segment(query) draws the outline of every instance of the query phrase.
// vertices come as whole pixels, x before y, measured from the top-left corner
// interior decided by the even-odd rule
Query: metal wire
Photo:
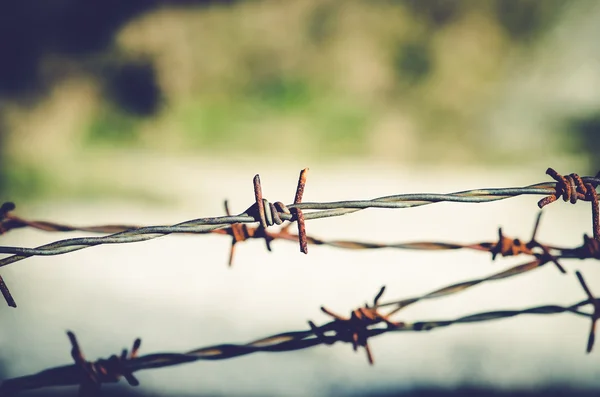
[[[342,215],[370,207],[391,208],[408,208],[442,201],[467,202],[488,202],[526,194],[542,194],[547,196],[538,202],[538,206],[543,207],[561,198],[572,203],[582,200],[592,202],[593,241],[585,236],[586,244],[576,252],[581,257],[600,258],[600,222],[598,218],[598,195],[595,190],[600,181],[600,173],[594,177],[580,177],[575,173],[564,177],[549,167],[546,173],[557,181],[542,183],[521,188],[489,189],[472,190],[448,194],[409,194],[383,197],[364,201],[343,201],[324,203],[301,203],[306,181],[307,168],[301,171],[293,204],[288,205],[278,202],[272,204],[262,197],[262,189],[259,175],[254,176],[255,203],[240,215],[232,216],[226,203],[227,216],[195,219],[170,226],[154,226],[112,225],[77,227],[42,221],[31,221],[9,214],[15,208],[13,203],[6,203],[0,207],[0,233],[21,227],[29,227],[49,231],[86,231],[110,233],[117,231],[109,236],[65,239],[34,248],[0,246],[0,254],[15,254],[0,260],[0,267],[34,256],[59,255],[102,244],[118,244],[145,241],[173,233],[224,233],[233,236],[233,241],[229,261],[231,266],[235,244],[250,238],[264,238],[269,252],[271,248],[270,242],[279,239],[299,241],[301,253],[308,253],[308,244],[326,245],[355,249],[394,248],[430,250],[467,248],[489,251],[495,257],[499,253],[505,256],[520,253],[533,254],[533,248],[540,248],[547,256],[551,247],[535,243],[535,231],[531,241],[527,244],[505,238],[499,230],[500,240],[493,246],[489,243],[466,245],[435,242],[392,244],[367,243],[352,241],[328,241],[306,236],[305,220]],[[268,227],[285,221],[297,221],[298,235],[289,234],[285,227],[277,233],[267,231]],[[16,303],[4,281],[0,275],[0,290],[9,306],[16,307]],[[550,256],[553,263],[564,273],[565,271],[554,256]],[[259,222],[259,227],[251,228],[246,223]],[[303,212],[306,210],[316,210],[316,212]]]
[[[109,226],[80,228],[62,227],[66,230],[105,231],[110,228],[117,229],[127,229],[107,236],[76,238],[62,240],[35,248],[13,247],[0,246],[0,253],[17,255],[0,260],[0,267],[31,256],[59,255],[81,249],[102,244],[114,244],[144,241],[173,233],[207,233],[214,230],[227,228],[235,223],[251,223],[260,222],[257,215],[251,215],[251,207],[247,211],[235,216],[225,216],[194,219],[170,226],[150,226],[127,230],[131,227],[115,225]],[[322,203],[299,203],[287,205],[288,209],[315,210],[319,211],[304,214],[304,219],[309,220],[342,215],[368,208],[407,208],[440,202],[480,203],[500,200],[521,195],[552,195],[556,193],[556,183],[541,183],[521,188],[489,189],[472,190],[447,194],[408,194],[382,197],[370,200],[326,202]],[[581,179],[587,183],[600,184],[600,177],[585,177]],[[292,221],[295,216],[284,212],[278,212],[279,217],[283,220]],[[44,221],[43,226],[49,227],[55,225]]]
[[[541,210],[536,220],[531,239],[527,242],[517,238],[510,238],[503,235],[502,228],[498,228],[499,240],[492,242],[481,242],[469,244],[450,242],[422,241],[412,242],[383,243],[348,240],[327,240],[311,236],[306,236],[307,243],[313,245],[324,245],[342,249],[362,250],[390,248],[408,250],[431,251],[466,249],[491,253],[493,261],[499,255],[504,257],[508,256],[527,255],[537,258],[543,258],[553,262],[562,273],[566,272],[558,260],[567,258],[586,259],[600,259],[600,241],[583,235],[584,242],[581,246],[573,248],[560,247],[541,243],[536,240],[536,236],[542,214]],[[299,236],[288,232],[289,224],[276,231],[268,231],[259,227],[248,227],[244,225],[233,225],[232,229],[237,226],[244,228],[236,232],[229,229],[215,231],[215,233],[231,235],[233,239],[229,262],[231,266],[234,244],[253,238],[264,239],[267,243],[267,248],[271,251],[271,242],[276,240],[297,241]]]
[[[538,243],[535,238],[542,212],[540,211],[536,220],[532,237],[528,242],[517,238],[506,237],[503,233],[502,228],[498,229],[499,240],[491,242],[481,242],[468,244],[455,242],[423,241],[386,243],[349,240],[328,240],[313,236],[306,236],[307,245],[323,245],[343,249],[358,250],[381,249],[394,249],[428,251],[437,251],[466,249],[491,253],[494,260],[497,256],[535,255],[537,253],[548,253],[555,259],[561,258],[600,259],[600,241],[593,239],[584,234],[584,242],[581,247],[569,248]],[[235,245],[250,239],[264,239],[268,250],[272,251],[271,242],[279,240],[294,242],[298,242],[299,236],[289,232],[289,228],[292,224],[288,223],[277,230],[268,230],[258,226],[249,226],[245,224],[234,224],[223,229],[214,230],[210,233],[228,235],[232,237],[232,243],[229,262],[232,266]],[[81,227],[42,221],[31,221],[8,213],[6,223],[6,231],[18,228],[29,227],[46,231],[87,231],[101,233],[112,233],[145,227],[137,225],[105,225]],[[224,210],[230,215],[228,204],[226,200]],[[192,231],[188,234],[197,234]]]
[[[255,203],[240,215],[203,218],[187,221],[171,226],[150,226],[124,230],[107,236],[75,238],[61,240],[34,248],[0,246],[0,254],[15,254],[0,260],[0,267],[34,256],[59,255],[103,244],[119,244],[146,241],[173,233],[207,233],[228,228],[237,223],[243,224],[259,222],[262,229],[287,221],[296,221],[298,226],[298,238],[301,252],[308,253],[305,220],[316,219],[344,215],[368,208],[407,208],[442,202],[483,203],[524,195],[542,195],[547,196],[538,202],[538,206],[542,207],[561,198],[574,204],[579,200],[590,201],[592,205],[594,239],[600,241],[600,228],[597,187],[600,183],[600,172],[594,177],[580,177],[576,174],[571,174],[564,177],[551,168],[545,172],[554,178],[556,182],[546,182],[519,188],[500,188],[471,190],[445,194],[407,194],[387,196],[369,200],[301,203],[306,182],[307,169],[301,170],[293,204],[287,206],[280,202],[270,203],[262,197],[262,189],[259,175],[254,176]],[[7,213],[14,209],[14,205],[6,202],[0,209],[0,220],[7,220],[0,231],[6,231],[11,224],[15,227],[20,227],[18,223],[43,229],[72,230],[68,225],[60,225],[47,222],[28,222],[18,218],[7,218]],[[0,275],[0,290],[9,306],[16,307],[16,302]],[[117,224],[101,227],[87,227],[79,230],[105,230],[119,228]],[[303,212],[310,209],[314,212]]]
[[[293,204],[286,205],[278,201],[272,204],[262,197],[262,190],[258,174],[254,179],[255,203],[241,214],[232,217],[226,204],[227,216],[192,220],[172,226],[137,227],[132,225],[113,225],[78,227],[43,221],[30,221],[13,215],[14,205],[6,203],[0,207],[0,234],[19,227],[28,227],[49,231],[83,231],[113,234],[107,236],[65,239],[33,249],[20,247],[0,247],[0,253],[16,255],[0,260],[0,267],[34,255],[57,255],[97,245],[143,241],[173,233],[215,233],[231,235],[232,243],[229,262],[231,266],[235,245],[252,237],[264,239],[269,251],[273,240],[299,241],[301,252],[308,253],[308,245],[325,245],[349,249],[372,249],[387,248],[429,250],[470,249],[492,253],[492,257],[522,255],[531,256],[533,260],[487,276],[450,285],[416,297],[380,303],[385,286],[377,293],[372,304],[353,310],[347,318],[322,307],[322,311],[334,319],[320,327],[309,321],[309,330],[280,333],[245,344],[223,344],[201,348],[182,353],[162,353],[138,356],[141,340],[135,341],[129,354],[125,349],[121,354],[91,362],[86,360],[73,333],[68,333],[74,365],[52,368],[34,375],[5,380],[0,386],[0,395],[12,395],[26,390],[59,385],[80,385],[80,396],[98,396],[103,383],[117,382],[124,376],[129,384],[135,386],[139,384],[133,373],[142,369],[158,368],[202,360],[220,360],[258,352],[276,352],[291,351],[340,342],[350,343],[354,349],[364,348],[370,364],[374,361],[368,342],[369,338],[389,332],[422,331],[459,324],[482,322],[528,314],[546,315],[561,313],[569,313],[592,319],[586,350],[590,353],[594,345],[596,324],[600,316],[600,299],[593,296],[580,273],[576,274],[587,298],[570,306],[548,305],[518,310],[504,310],[483,312],[457,318],[409,323],[391,319],[402,309],[419,301],[445,297],[484,283],[514,277],[552,262],[562,273],[566,272],[558,260],[573,259],[600,258],[600,233],[597,186],[600,182],[600,173],[594,177],[581,178],[574,173],[564,177],[549,168],[546,173],[555,179],[556,183],[544,183],[519,188],[474,190],[447,194],[413,194],[383,197],[371,200],[321,203],[302,203],[307,170],[301,171]],[[386,244],[339,240],[326,240],[306,235],[305,220],[336,216],[369,208],[405,208],[443,201],[458,202],[485,202],[499,200],[525,194],[542,194],[546,196],[537,204],[541,208],[559,199],[575,203],[579,200],[592,202],[593,239],[585,235],[581,247],[567,248],[542,244],[535,240],[540,218],[537,218],[531,239],[525,243],[518,239],[506,238],[500,228],[498,241],[467,244],[440,242],[415,242]],[[299,234],[289,233],[289,224],[276,231],[267,228],[285,221],[296,222]],[[0,288],[10,306],[16,306],[1,277]],[[594,309],[591,313],[581,310],[589,305]],[[257,222],[258,227],[246,224]]]
[[[134,377],[133,372],[147,369],[167,367],[202,360],[222,360],[259,352],[284,352],[304,349],[319,345],[329,345],[339,342],[350,343],[356,351],[360,346],[366,350],[369,362],[374,363],[368,343],[369,338],[391,332],[425,331],[460,324],[483,322],[529,314],[534,315],[545,315],[568,313],[591,319],[592,325],[588,339],[587,348],[588,353],[593,349],[595,325],[600,315],[600,299],[593,296],[581,274],[577,272],[577,277],[588,298],[569,306],[551,305],[537,306],[519,310],[501,310],[478,313],[451,319],[410,322],[391,321],[390,317],[406,306],[403,302],[415,302],[424,297],[440,297],[445,295],[430,293],[421,297],[379,304],[379,300],[384,292],[384,287],[377,293],[372,306],[366,305],[353,311],[349,317],[342,317],[324,308],[320,308],[326,313],[333,317],[332,321],[318,327],[309,321],[310,329],[306,330],[279,333],[244,344],[222,344],[195,349],[184,353],[160,353],[138,356],[141,339],[136,339],[130,354],[124,349],[121,354],[91,362],[86,361],[73,332],[68,332],[72,348],[71,354],[76,364],[56,367],[32,375],[4,380],[0,386],[0,395],[9,396],[28,390],[56,386],[80,385],[80,394],[85,396],[98,395],[102,384],[118,382],[121,377],[125,377],[130,385],[137,386],[140,382]],[[384,314],[379,310],[388,306],[394,307],[392,311]],[[593,313],[588,313],[581,310],[588,305],[592,305]]]

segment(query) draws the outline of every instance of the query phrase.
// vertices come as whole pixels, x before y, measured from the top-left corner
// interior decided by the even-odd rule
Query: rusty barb
[[[592,210],[593,233],[594,239],[600,241],[600,214],[598,194],[596,190],[600,183],[596,181],[585,182],[580,176],[574,173],[564,176],[561,175],[551,168],[547,168],[546,174],[550,176],[557,181],[554,194],[540,200],[538,203],[540,209],[549,204],[556,201],[562,196],[563,201],[576,204],[578,200],[587,201],[591,202]],[[600,177],[600,171],[596,175],[596,179]]]
[[[340,316],[323,307],[322,311],[334,319],[320,326],[310,321],[308,330],[286,332],[273,335],[244,344],[223,344],[204,347],[181,353],[158,353],[141,356],[137,355],[141,342],[139,338],[135,341],[130,355],[125,349],[121,354],[91,362],[86,360],[73,333],[67,332],[72,347],[71,354],[74,364],[47,369],[36,374],[4,380],[0,386],[0,396],[10,396],[29,390],[55,386],[80,385],[80,396],[98,396],[102,384],[116,382],[123,377],[133,386],[140,384],[132,373],[141,370],[166,367],[203,360],[210,361],[228,359],[259,352],[286,352],[309,348],[320,345],[332,345],[338,342],[350,343],[355,351],[362,346],[366,351],[368,362],[373,365],[374,359],[368,344],[370,338],[392,332],[414,332],[427,331],[452,325],[476,323],[503,319],[523,315],[549,315],[563,313],[569,313],[590,319],[592,323],[588,338],[586,352],[592,352],[595,336],[595,325],[600,316],[600,298],[594,297],[580,272],[575,272],[587,298],[570,306],[549,305],[532,307],[519,310],[503,310],[483,312],[448,320],[438,320],[420,321],[412,323],[392,320],[390,316],[395,315],[409,304],[419,301],[423,297],[442,297],[434,292],[418,297],[383,303],[379,302],[385,288],[381,288],[374,298],[372,306],[367,304],[352,311],[349,317]],[[593,309],[593,314],[582,310],[591,305]],[[386,313],[381,312],[384,307],[392,309]]]
[[[308,169],[308,167],[300,172],[297,188],[293,204],[295,207],[290,209],[283,203],[278,201],[273,204],[264,198],[262,194],[262,188],[259,174],[255,175],[253,182],[254,186],[255,203],[246,210],[245,214],[252,216],[260,222],[259,227],[266,232],[266,228],[275,224],[280,225],[283,223],[281,214],[292,215],[289,219],[291,222],[296,221],[298,225],[298,238],[300,245],[300,251],[305,254],[308,254],[305,227],[305,220],[304,215],[301,209],[297,207],[302,201]],[[259,231],[258,235],[263,234]]]
[[[130,355],[124,348],[120,356],[113,355],[107,359],[101,359],[94,362],[90,362],[86,361],[74,333],[68,330],[67,334],[72,346],[71,355],[79,372],[80,384],[80,396],[99,396],[102,383],[114,383],[119,381],[121,377],[125,378],[131,386],[138,386],[139,382],[133,375],[132,371],[125,366],[126,362],[136,357],[141,344],[141,339],[135,339]]]
[[[480,189],[444,194],[418,193],[382,197],[369,200],[327,202],[302,202],[308,169],[301,170],[293,203],[288,205],[278,201],[272,204],[263,197],[259,174],[253,180],[255,201],[243,214],[231,215],[227,209],[227,216],[195,219],[170,226],[154,226],[138,227],[131,225],[111,225],[84,227],[77,227],[42,221],[29,221],[11,214],[15,204],[5,203],[0,209],[0,234],[16,228],[27,227],[50,231],[82,231],[112,233],[106,236],[63,239],[35,248],[0,246],[0,254],[13,255],[0,259],[0,267],[34,256],[59,255],[103,244],[118,244],[145,241],[174,233],[194,234],[213,233],[223,233],[231,235],[233,240],[230,258],[231,264],[235,244],[250,238],[263,238],[269,250],[272,239],[295,239],[299,242],[301,252],[308,253],[308,244],[325,244],[346,248],[385,248],[393,245],[352,242],[327,242],[306,236],[305,220],[345,215],[368,208],[407,208],[442,202],[480,203],[501,200],[522,195],[545,195],[538,205],[543,207],[561,198],[574,204],[579,200],[592,202],[593,238],[597,243],[587,243],[588,247],[579,251],[579,256],[588,252],[597,258],[600,229],[597,187],[600,183],[600,172],[594,177],[580,177],[574,173],[563,177],[550,167],[546,172],[557,182],[546,182],[519,188]],[[525,253],[532,254],[534,249],[540,249],[564,273],[563,268],[547,251],[546,247],[532,240],[525,244],[504,238],[500,230],[500,242],[492,253],[494,257],[499,254],[504,256]],[[467,248],[467,246],[438,243],[413,244],[411,248],[408,244],[393,246],[397,248],[426,249],[450,249]],[[283,229],[278,234],[267,230],[274,224],[281,225],[284,221],[297,222],[298,234],[294,235]],[[0,275],[0,290],[9,306],[16,307],[16,302]],[[256,228],[241,226],[249,223],[259,223]],[[488,249],[480,245],[481,250]]]
[[[394,329],[404,326],[404,323],[391,321],[389,318],[392,313],[382,314],[378,306],[378,303],[385,290],[385,286],[383,286],[375,297],[371,307],[366,302],[364,306],[352,311],[350,317],[346,318],[334,313],[325,307],[321,307],[321,311],[334,318],[333,322],[326,327],[335,332],[334,338],[327,338],[325,334],[325,330],[316,326],[312,321],[308,322],[312,331],[322,343],[327,345],[332,344],[337,341],[341,341],[351,343],[355,352],[359,346],[364,348],[366,352],[369,364],[374,365],[374,360],[368,343],[369,331],[369,327],[383,323],[390,329]]]

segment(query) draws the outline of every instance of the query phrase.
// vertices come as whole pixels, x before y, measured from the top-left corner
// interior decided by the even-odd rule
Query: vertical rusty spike
[[[309,253],[308,252],[308,243],[306,235],[305,221],[304,216],[301,210],[294,208],[294,210],[296,213],[297,222],[300,247],[300,251],[305,254]]]
[[[294,200],[294,204],[298,204],[302,202],[303,195],[306,182],[307,173],[309,169],[305,167],[300,173],[296,192]]]
[[[308,252],[308,245],[306,233],[305,221],[304,216],[301,210],[297,208],[293,208],[291,211],[295,217],[297,222],[298,228],[298,235],[300,247],[300,251],[305,254],[309,253]],[[296,192],[294,200],[294,204],[300,204],[302,201],[305,185],[308,168],[304,168],[300,173]]]
[[[255,198],[256,203],[259,217],[261,226],[267,229],[267,223],[265,215],[265,210],[263,200],[261,184],[259,174],[256,174],[253,181],[254,186]]]
[[[594,240],[600,241],[600,212],[598,195],[595,189],[592,184],[588,184],[588,190],[587,195],[588,193],[591,202],[592,210],[593,234]]]

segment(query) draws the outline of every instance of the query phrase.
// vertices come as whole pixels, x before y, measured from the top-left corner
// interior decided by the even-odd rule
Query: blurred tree
[[[425,79],[431,73],[433,66],[432,52],[428,41],[421,42],[417,41],[403,43],[398,47],[395,58],[395,69],[400,80],[410,83],[418,83]]]
[[[442,27],[456,18],[460,15],[461,9],[465,2],[460,0],[402,0],[398,2],[405,5],[417,15],[422,17],[430,23],[434,27]]]
[[[160,88],[156,80],[156,74],[154,66],[150,61],[131,61],[124,64],[113,66],[107,73],[107,95],[116,106],[125,111],[140,116],[146,116],[151,115],[157,111],[160,103],[161,95]]]
[[[100,83],[104,85],[107,98],[114,103],[115,107],[138,116],[149,116],[159,109],[161,95],[152,63],[129,58],[120,54],[116,57],[106,57],[103,64],[98,65],[98,59],[112,51],[114,34],[126,23],[134,17],[164,5],[185,5],[204,6],[214,4],[231,4],[236,0],[93,0],[89,1],[69,0],[52,1],[36,0],[0,1],[0,93],[0,194],[5,190],[7,170],[3,160],[3,138],[6,133],[2,120],[3,105],[10,101],[17,101],[23,104],[33,104],[68,72],[62,69],[43,74],[40,67],[48,56],[58,57],[74,62],[78,67],[95,76]],[[84,62],[89,56],[94,56],[94,62]]]
[[[564,0],[548,0],[544,1],[530,0],[495,0],[495,10],[496,16],[501,25],[513,39],[520,40],[528,40],[534,38],[552,24],[561,13],[566,3]]]
[[[65,0],[48,2],[43,0],[23,0],[0,2],[0,60],[0,97],[32,99],[46,91],[52,83],[40,75],[40,64],[45,55],[54,54],[75,59],[108,50],[112,45],[114,34],[130,19],[148,11],[166,4],[185,5],[231,4],[236,0],[129,0],[125,2],[118,0],[93,0],[89,1]],[[145,74],[148,70],[141,68],[140,73]]]

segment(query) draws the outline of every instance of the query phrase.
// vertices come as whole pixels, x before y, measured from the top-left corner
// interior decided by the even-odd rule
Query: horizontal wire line
[[[320,345],[329,345],[340,341],[335,334],[337,327],[335,320],[318,327],[323,333],[334,332],[333,336],[325,333],[323,337],[318,337],[313,330],[297,331],[280,333],[244,344],[220,344],[196,349],[183,353],[154,353],[130,359],[123,362],[123,368],[130,372],[167,367],[203,360],[223,360],[260,352],[286,352],[304,349]],[[569,306],[551,305],[538,306],[519,310],[501,310],[478,313],[447,320],[435,320],[404,323],[400,326],[383,328],[377,327],[370,328],[365,331],[368,338],[392,332],[420,332],[453,325],[491,321],[523,315],[548,315],[564,313],[570,313],[588,318],[593,316],[579,310],[591,303],[589,298]],[[45,370],[36,374],[4,380],[0,386],[0,394],[5,395],[13,395],[23,391],[47,387],[77,385],[81,383],[81,369],[76,365],[66,365]]]
[[[490,189],[471,190],[447,194],[410,194],[380,197],[372,200],[344,201],[317,203],[308,202],[288,205],[289,209],[296,208],[303,210],[318,210],[314,212],[306,212],[303,217],[307,220],[338,216],[369,208],[406,208],[446,201],[451,202],[479,203],[500,200],[521,195],[547,195],[555,193],[555,182],[548,182],[520,188]],[[35,248],[13,247],[0,246],[0,253],[16,255],[0,259],[0,267],[34,256],[46,256],[63,254],[94,246],[105,244],[115,244],[139,242],[149,240],[173,233],[207,233],[211,231],[228,227],[235,223],[255,223],[259,220],[245,213],[235,216],[228,216],[201,218],[183,222],[172,226],[151,226],[115,233],[107,236],[76,238],[61,240]],[[584,177],[583,180],[587,182],[600,183],[600,178]],[[279,213],[282,220],[292,220],[294,216],[284,213]]]
[[[490,321],[524,315],[546,315],[569,313],[593,320],[586,351],[591,352],[594,343],[595,323],[600,317],[600,298],[593,297],[580,272],[575,272],[588,298],[570,306],[546,305],[516,310],[499,310],[482,312],[449,319],[411,322],[393,322],[388,318],[408,306],[420,301],[447,297],[483,283],[514,277],[554,262],[560,271],[565,272],[557,261],[561,259],[598,257],[598,240],[584,236],[584,246],[573,249],[560,248],[541,244],[534,240],[539,222],[538,216],[531,241],[523,245],[518,239],[506,239],[499,230],[500,239],[497,243],[461,244],[426,242],[383,244],[346,241],[325,241],[303,235],[301,231],[295,236],[282,229],[277,233],[266,232],[263,212],[261,220],[250,208],[240,215],[196,219],[171,226],[150,226],[121,231],[106,236],[64,239],[36,248],[0,247],[0,253],[15,255],[0,260],[0,267],[34,255],[58,255],[102,244],[114,244],[144,241],[172,233],[208,233],[214,231],[233,235],[233,244],[248,238],[263,238],[267,241],[281,239],[302,239],[316,245],[323,244],[345,248],[380,248],[389,247],[409,249],[475,249],[505,256],[521,254],[533,256],[534,260],[495,273],[489,276],[456,283],[416,297],[382,303],[377,303],[386,288],[384,286],[376,296],[372,306],[367,305],[354,311],[346,318],[335,314],[323,307],[322,311],[335,319],[318,327],[309,321],[310,329],[276,334],[244,344],[221,344],[199,348],[183,353],[160,353],[136,356],[141,340],[137,339],[128,359],[126,349],[121,355],[90,362],[85,360],[73,333],[68,332],[73,348],[71,352],[76,364],[52,368],[33,375],[4,380],[0,385],[0,395],[12,395],[22,391],[52,386],[80,385],[80,395],[94,395],[102,383],[116,382],[124,376],[131,385],[139,384],[132,373],[140,370],[165,367],[202,360],[222,360],[259,352],[284,352],[343,342],[365,348],[370,364],[372,359],[368,343],[370,337],[393,332],[417,332],[455,325]],[[343,215],[369,208],[408,208],[440,202],[480,203],[500,200],[521,195],[544,195],[554,200],[564,193],[563,200],[574,202],[584,194],[576,189],[576,175],[572,174],[562,181],[573,183],[573,190],[564,190],[559,194],[558,183],[549,182],[517,188],[471,190],[447,194],[407,194],[381,197],[371,200],[342,201],[315,203],[301,201],[305,176],[301,173],[296,201],[285,208],[291,213],[277,210],[282,221],[298,221]],[[29,222],[28,226],[66,231],[79,229],[46,222]],[[595,188],[600,182],[600,173],[595,177],[584,177],[579,179]],[[238,224],[255,223],[261,221],[261,226],[249,233],[250,229]],[[240,241],[234,232],[236,227],[244,229],[245,236]],[[256,206],[268,206],[268,202],[257,197]],[[592,305],[593,313],[581,311],[587,305]],[[597,208],[597,197],[595,191],[591,198]],[[102,231],[100,227],[88,227],[89,231]],[[5,218],[18,224],[19,218]],[[382,308],[388,308],[388,313],[379,313]],[[0,234],[4,231],[0,222]],[[258,232],[262,226],[264,235]]]

